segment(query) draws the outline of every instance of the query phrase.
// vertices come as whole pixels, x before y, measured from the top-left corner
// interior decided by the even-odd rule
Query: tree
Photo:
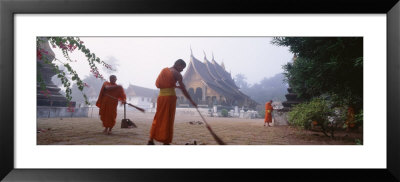
[[[57,76],[60,80],[62,84],[65,89],[65,95],[68,101],[71,101],[72,98],[71,93],[71,82],[75,82],[78,88],[82,93],[84,87],[89,86],[82,81],[77,72],[72,68],[68,62],[74,62],[78,60],[71,60],[69,54],[75,51],[76,49],[83,53],[87,59],[89,65],[92,73],[95,77],[104,80],[103,76],[99,71],[96,64],[99,64],[107,69],[112,70],[112,66],[103,61],[93,53],[85,46],[83,41],[81,41],[79,37],[37,37],[36,41],[37,49],[37,66],[40,67],[39,61],[42,61],[42,63],[50,65]],[[57,62],[61,64],[65,69],[61,69],[56,63],[49,60],[49,53],[45,50],[41,48],[41,44],[49,42],[53,48],[61,49],[63,55],[66,60],[61,60],[61,58],[54,58]],[[42,90],[47,90],[43,80],[42,76],[39,71],[37,74],[37,80]],[[90,104],[89,103],[85,94],[83,94],[86,104]]]
[[[354,106],[358,110],[362,108],[363,102],[363,37],[275,37],[271,43],[281,46],[288,46],[291,52],[297,56],[293,63],[289,63],[283,66],[288,83],[300,97],[307,100],[325,94],[329,95],[332,100],[337,104],[341,105],[345,104]]]
[[[246,76],[243,74],[240,73],[236,75],[234,81],[237,86],[241,89],[246,89],[250,86],[247,82],[246,80],[247,80]]]
[[[287,92],[287,85],[284,81],[284,74],[280,73],[269,78],[265,78],[258,83],[256,83],[245,89],[241,89],[241,91],[245,94],[249,96],[254,100],[259,103],[265,103],[270,100],[274,100],[276,101],[283,100],[285,99],[285,95]]]
[[[85,98],[83,96],[94,92],[95,93],[99,93],[103,84],[103,80],[97,78],[92,75],[86,77],[82,80],[85,84],[86,82],[88,86],[84,87],[84,89],[79,93],[80,91],[77,85],[78,84],[73,84],[73,86],[71,88],[72,92],[71,95],[73,99],[73,101],[81,102],[85,102]],[[89,105],[88,103],[85,104]]]

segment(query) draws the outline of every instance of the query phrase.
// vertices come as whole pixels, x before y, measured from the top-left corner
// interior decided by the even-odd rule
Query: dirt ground
[[[118,112],[117,122],[111,135],[106,135],[102,132],[103,128],[100,120],[95,114],[88,118],[41,118],[37,119],[37,145],[146,145],[148,140],[151,123],[155,113],[146,113],[132,112],[126,115],[130,119],[139,127],[128,129],[123,129],[120,127],[123,114]],[[308,131],[287,126],[281,126],[263,127],[263,119],[248,119],[232,118],[206,117],[206,119],[216,134],[228,145],[355,145],[357,139],[363,142],[363,135],[360,130],[351,132],[339,131],[335,133],[335,139],[331,139],[325,136],[322,132],[314,131]],[[198,124],[203,120],[198,116],[176,115],[172,145],[184,145],[188,143],[193,144],[195,140],[198,145],[217,145],[204,124]],[[162,143],[155,142],[157,145]]]

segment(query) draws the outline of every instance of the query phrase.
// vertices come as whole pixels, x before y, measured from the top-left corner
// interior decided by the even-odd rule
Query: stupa
[[[37,71],[41,73],[42,78],[45,85],[45,90],[43,90],[38,81],[37,86],[37,118],[46,118],[61,117],[59,118],[68,117],[88,117],[88,107],[81,107],[77,108],[75,107],[76,103],[75,101],[68,102],[67,98],[60,93],[61,89],[54,84],[51,79],[56,74],[53,69],[52,65],[46,64],[39,56],[37,59]],[[55,60],[55,55],[51,48],[49,43],[47,39],[41,38],[44,41],[38,46],[42,51],[42,57],[48,58],[46,59],[51,62]]]
[[[298,98],[298,96],[293,90],[289,83],[289,87],[288,90],[287,88],[288,94],[285,95],[286,99],[286,101],[282,102],[283,108],[275,111],[274,114],[274,125],[288,125],[288,111],[290,111],[293,106],[302,102],[302,100]],[[296,59],[297,59],[297,56],[295,54],[292,60],[293,60],[294,63]]]
[[[53,69],[52,65],[47,64],[41,59],[37,57],[37,71],[40,72],[46,88],[48,90],[43,90],[40,86],[39,82],[37,82],[37,106],[44,106],[63,107],[68,107],[66,106],[74,107],[76,102],[70,102],[70,105],[68,105],[68,101],[66,97],[59,93],[61,89],[54,84],[51,79],[56,74]],[[48,40],[44,38],[40,38],[44,41],[39,44],[39,49],[44,50],[42,51],[47,53],[42,53],[42,57],[46,57],[48,61],[52,62],[55,58],[55,54],[50,47]]]
[[[286,90],[288,90],[288,94],[285,95],[285,96],[287,100],[283,102],[282,103],[283,107],[284,106],[281,110],[285,112],[290,111],[290,108],[297,104],[299,104],[301,101],[302,100],[298,98],[296,93],[294,93],[292,88],[290,87]]]

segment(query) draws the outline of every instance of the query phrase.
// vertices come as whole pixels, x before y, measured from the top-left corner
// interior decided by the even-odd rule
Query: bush
[[[289,112],[289,116],[288,120],[291,125],[303,128],[304,129],[310,129],[312,124],[316,123],[319,126],[321,126],[321,130],[325,135],[334,138],[334,131],[336,127],[344,121],[344,115],[343,108],[331,108],[329,101],[319,98],[314,98],[309,102],[301,103],[297,105]],[[330,133],[330,135],[327,134]]]
[[[258,111],[258,112],[260,118],[265,118],[265,110],[261,110],[263,111]]]
[[[363,110],[361,109],[359,113],[355,115],[355,119],[356,127],[359,127],[363,125]]]
[[[226,109],[222,109],[221,111],[221,115],[224,117],[228,117],[228,111]]]
[[[346,122],[343,126],[343,128],[348,128],[357,129],[359,127],[363,126],[363,110],[361,109],[356,115],[355,113],[354,119],[351,123],[355,124],[354,125],[353,127],[347,125],[351,124]],[[347,111],[346,112],[347,114]]]

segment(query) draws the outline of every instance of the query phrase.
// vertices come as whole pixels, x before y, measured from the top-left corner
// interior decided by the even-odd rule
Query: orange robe
[[[177,97],[176,97],[174,88],[177,80],[174,78],[173,74],[169,68],[164,68],[159,75],[156,81],[156,87],[160,89],[160,93],[157,99],[157,106],[156,113],[154,117],[150,132],[150,138],[151,138],[163,143],[171,143],[173,136],[173,127],[176,108],[176,103]]]
[[[353,128],[355,126],[354,119],[355,121],[355,116],[354,109],[352,107],[348,107],[348,109],[346,123],[349,128]]]
[[[97,102],[96,101],[96,106],[99,107],[99,115],[104,127],[108,127],[112,128],[115,125],[116,121],[117,111],[118,100],[124,101],[126,100],[126,96],[124,91],[122,87],[115,88],[108,90],[104,90],[105,86],[110,85],[114,85],[109,82],[105,81],[107,82],[104,82],[99,95]],[[113,96],[114,98],[111,98],[112,97],[105,95],[107,94]],[[115,98],[119,100],[113,99]]]
[[[271,123],[272,121],[272,114],[273,108],[270,102],[267,102],[265,105],[265,121],[263,122],[267,123]]]

